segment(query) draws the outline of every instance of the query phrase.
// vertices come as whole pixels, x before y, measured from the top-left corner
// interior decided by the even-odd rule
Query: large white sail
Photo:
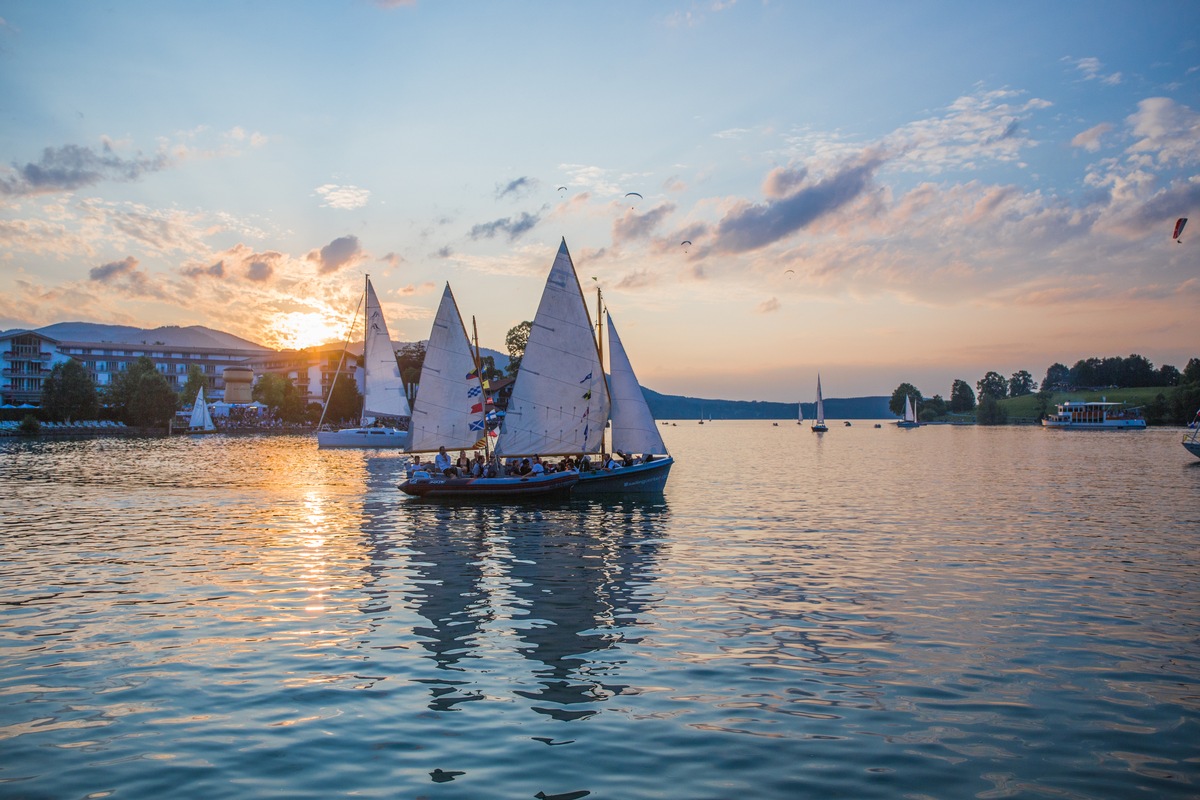
[[[194,430],[212,431],[216,429],[205,400],[204,391],[202,386],[197,395],[189,423],[189,429]]]
[[[393,418],[410,416],[410,411],[399,366],[379,301],[371,284],[367,278],[366,290],[364,356],[365,373],[364,382],[364,404],[362,416],[362,425],[370,425],[378,417]]]
[[[552,455],[598,452],[602,445],[610,402],[595,338],[581,288],[564,239],[547,280],[531,329],[496,450],[501,455]]]
[[[470,343],[451,289],[447,282],[429,338],[412,416],[410,450],[421,452],[434,451],[443,445],[449,449],[464,449],[472,447],[482,434],[483,407],[485,400]]]
[[[612,434],[612,451],[630,454],[666,454],[666,448],[614,324],[610,312],[607,322],[609,346]]]

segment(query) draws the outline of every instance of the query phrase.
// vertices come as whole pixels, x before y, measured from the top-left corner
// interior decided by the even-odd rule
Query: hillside
[[[698,419],[702,417],[716,419],[795,419],[797,415],[797,403],[718,400],[661,394],[642,387],[652,413],[656,419]],[[891,419],[895,416],[888,410],[889,396],[852,398],[826,398],[824,402],[827,419]],[[814,403],[803,403],[805,419],[812,419],[815,414]]]

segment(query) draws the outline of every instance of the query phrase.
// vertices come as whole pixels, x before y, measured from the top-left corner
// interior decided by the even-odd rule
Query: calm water
[[[303,436],[0,443],[0,798],[329,798],[684,798],[1155,798],[1200,796],[1200,462],[1179,447],[1177,429],[1122,433],[1057,432],[1031,428],[928,427],[909,432],[859,421],[819,437],[791,422],[718,422],[663,427],[677,462],[664,497],[653,502],[566,502],[550,506],[437,507],[409,501],[396,490],[403,459],[393,454],[319,450]]]

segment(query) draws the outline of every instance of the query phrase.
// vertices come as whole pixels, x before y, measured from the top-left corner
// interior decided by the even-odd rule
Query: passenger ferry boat
[[[1082,401],[1070,401],[1057,405],[1057,413],[1042,420],[1042,426],[1049,428],[1076,429],[1114,429],[1118,430],[1143,429],[1147,426],[1139,408],[1126,408],[1123,403],[1099,401],[1086,402]]]

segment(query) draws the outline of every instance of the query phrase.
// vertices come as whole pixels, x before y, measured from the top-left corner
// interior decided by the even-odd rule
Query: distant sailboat
[[[896,423],[897,426],[903,428],[915,428],[920,426],[917,420],[915,410],[910,396],[906,396],[906,402],[904,418]]]
[[[798,410],[797,425],[803,425],[804,421],[803,411],[802,406],[802,401],[798,405]]]
[[[335,431],[318,431],[317,438],[319,447],[376,448],[405,448],[410,440],[410,432],[393,426],[396,419],[410,417],[411,413],[399,367],[380,303],[368,277],[365,290],[364,379],[364,403],[359,426]]]
[[[822,390],[820,378],[818,373],[816,400],[816,418],[811,428],[814,433],[822,433],[828,430],[825,421]]]
[[[188,433],[209,433],[217,431],[215,425],[206,403],[203,386],[198,391],[189,423]]]

